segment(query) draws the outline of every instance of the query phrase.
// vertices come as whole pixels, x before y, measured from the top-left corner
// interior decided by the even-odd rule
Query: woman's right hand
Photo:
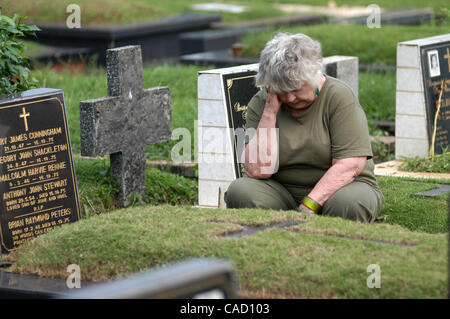
[[[267,98],[266,100],[265,107],[264,111],[266,111],[272,114],[272,115],[276,115],[278,112],[280,108],[282,103],[278,96],[273,90],[272,88],[269,88],[269,90],[267,94]]]

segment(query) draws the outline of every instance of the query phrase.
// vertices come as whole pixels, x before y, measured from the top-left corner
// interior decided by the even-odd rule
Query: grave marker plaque
[[[443,90],[441,98],[439,113],[436,120],[436,133],[434,145],[434,153],[441,154],[443,149],[449,146],[450,134],[450,41],[447,42],[428,45],[421,47],[421,54],[422,72],[424,87],[427,120],[428,138],[431,146],[433,133],[435,128],[434,123],[438,106],[440,91]]]
[[[69,135],[65,110],[63,90],[53,89],[36,89],[16,94],[0,96],[0,235],[2,252],[11,252],[23,243],[54,228],[80,219],[80,210]]]
[[[397,43],[396,102],[396,114],[395,133],[396,137],[395,154],[396,160],[405,157],[427,157],[433,148],[436,154],[442,153],[442,148],[449,146],[450,130],[450,33],[437,36]],[[436,133],[433,147],[434,122],[441,88],[442,92],[440,110],[436,120]]]
[[[238,128],[245,130],[245,126],[248,104],[253,96],[259,91],[255,84],[256,71],[248,71],[245,72],[223,75],[223,79],[228,122],[229,127],[233,129],[233,131]],[[243,164],[239,161],[242,151],[240,153],[237,143],[238,135],[231,135],[232,140],[234,163],[234,168],[237,179],[244,175],[244,171]]]

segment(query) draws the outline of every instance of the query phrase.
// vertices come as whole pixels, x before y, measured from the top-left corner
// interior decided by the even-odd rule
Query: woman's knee
[[[381,209],[379,201],[375,192],[368,184],[360,183],[358,183],[363,185],[353,185],[349,187],[346,186],[334,194],[325,204],[322,210],[322,215],[336,217],[340,217],[346,219],[363,222],[373,222]]]
[[[247,207],[246,203],[248,203],[250,198],[248,180],[245,178],[240,178],[233,181],[229,186],[227,190],[224,195],[224,199],[226,203],[228,208],[237,208],[242,206]]]
[[[296,205],[295,201],[289,193],[283,186],[272,180],[261,180],[245,177],[234,180],[229,186],[224,196],[224,199],[227,205],[227,208],[257,208],[281,210],[295,209]]]

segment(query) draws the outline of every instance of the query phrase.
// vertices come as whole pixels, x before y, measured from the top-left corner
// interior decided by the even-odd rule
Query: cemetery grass
[[[13,264],[11,271],[26,274],[36,274],[41,276],[67,278],[66,266],[74,263],[80,265],[82,280],[101,281],[124,276],[194,257],[215,257],[229,259],[235,266],[242,296],[253,298],[446,298],[448,293],[447,234],[428,234],[410,231],[398,226],[383,224],[370,225],[333,218],[317,216],[291,211],[271,211],[256,209],[224,210],[199,209],[186,206],[168,206],[164,205],[128,208],[92,217],[51,231],[25,244],[7,257]],[[302,223],[284,229],[272,228],[241,238],[228,238],[220,236],[241,229],[243,225],[263,226],[282,221],[297,221]],[[366,268],[372,264],[379,264],[382,274],[381,289],[369,289],[366,284],[369,274]],[[386,243],[393,243],[416,246],[391,245]],[[385,243],[374,242],[369,240],[380,240]]]
[[[79,156],[74,156],[74,164],[77,178],[78,190],[81,206],[82,218],[88,218],[92,216],[109,212],[119,208],[120,206],[118,199],[119,187],[117,183],[110,175],[109,158],[97,159],[80,158]],[[153,168],[146,169],[146,195],[142,198],[135,198],[130,206],[155,205],[165,204],[174,205],[196,205],[198,201],[197,199],[198,187],[196,180],[161,171]]]
[[[219,12],[207,11],[197,11],[189,8],[191,5],[199,3],[195,0],[161,1],[153,0],[79,0],[75,3],[81,7],[81,22],[82,26],[107,26],[111,25],[136,23],[167,18],[185,13],[218,14]],[[19,1],[9,0],[3,0],[4,10],[10,16],[15,13],[29,17],[25,22],[34,23],[56,23],[65,24],[66,20],[70,13],[67,13],[66,9],[68,5],[74,2],[71,0],[60,0],[55,2],[50,5],[47,0],[23,0]],[[231,23],[250,20],[261,19],[283,16],[289,14],[264,3],[248,1],[245,4],[248,9],[244,12],[240,13],[236,13],[220,12],[223,22]]]
[[[379,217],[378,222],[400,225],[410,230],[429,233],[445,233],[449,231],[448,218],[448,208],[449,194],[442,194],[432,198],[426,198],[422,196],[414,195],[418,192],[434,189],[439,187],[438,183],[443,184],[450,184],[450,180],[430,180],[392,177],[382,177],[378,176],[377,180],[385,198],[385,202]]]
[[[53,87],[63,89],[66,104],[67,114],[73,153],[81,153],[80,136],[80,116],[79,105],[80,101],[98,98],[107,96],[106,69],[94,66],[93,59],[87,62],[84,72],[78,74],[73,74],[67,69],[60,73],[56,73],[49,67],[40,65],[31,74],[38,79],[41,87]],[[187,128],[191,134],[191,149],[193,155],[194,145],[194,122],[197,118],[197,72],[208,68],[195,66],[172,66],[168,64],[145,67],[143,74],[143,84],[144,88],[160,86],[169,86],[172,103],[172,130],[178,128]],[[173,141],[147,146],[147,154],[150,159],[157,160],[170,160],[172,147],[179,141]]]
[[[450,180],[421,180],[387,177],[377,177],[378,182],[385,197],[385,203],[376,223],[387,223],[402,226],[410,230],[431,233],[444,233],[448,231],[448,215],[447,196],[444,194],[432,199],[414,195],[415,193],[440,187],[436,183],[450,184]],[[117,200],[118,192],[118,186],[110,176],[109,167],[109,159],[106,157],[102,159],[91,159],[74,156],[74,162],[77,178],[83,218],[109,212],[119,208],[119,204]],[[163,172],[153,168],[147,168],[147,189],[145,198],[136,199],[131,206],[168,204],[173,205],[198,205],[198,187],[197,180]]]
[[[428,24],[417,26],[404,26],[384,25],[380,28],[375,28],[371,29],[364,25],[346,25],[324,24],[305,26],[285,27],[277,29],[270,29],[255,33],[251,33],[244,37],[242,42],[245,46],[242,55],[250,57],[259,57],[261,51],[267,42],[278,32],[303,33],[322,43],[323,56],[341,55],[346,56],[358,56],[360,64],[396,65],[396,50],[398,42],[433,36],[448,33],[450,23],[445,25],[437,26],[438,25]],[[331,32],[334,36],[329,36]]]
[[[199,1],[195,0],[184,0],[170,1],[148,0],[79,0],[75,3],[81,7],[81,25],[108,25],[132,23],[165,18],[185,12],[197,12],[188,8]],[[70,0],[64,0],[54,1],[50,6],[47,0],[2,0],[3,10],[9,15],[15,13],[28,16],[27,22],[56,23],[65,23],[68,15],[65,8],[74,1]],[[229,2],[246,6],[248,10],[242,13],[236,13],[220,12],[223,22],[231,23],[257,19],[271,18],[297,13],[293,12],[286,13],[273,6],[274,2],[289,4],[298,4],[298,0],[285,0],[281,1],[265,0],[252,1],[248,0],[237,0]],[[383,8],[394,9],[401,9],[431,7],[437,13],[448,7],[447,0],[437,0],[429,1],[424,5],[423,1],[411,0],[392,1],[388,0],[380,0],[376,4]],[[347,0],[339,1],[339,5],[360,6],[366,7],[372,4],[371,0]],[[329,0],[308,0],[301,3],[312,5],[327,6]],[[208,12],[217,14],[219,12]]]
[[[39,80],[41,87],[63,88],[65,99],[73,153],[81,153],[80,139],[79,112],[79,102],[85,100],[99,98],[107,95],[106,70],[93,66],[93,61],[89,61],[82,74],[73,74],[67,70],[62,73],[56,73],[50,67],[40,66],[33,70],[32,75]],[[185,128],[191,133],[191,157],[193,161],[194,147],[194,122],[197,118],[197,72],[203,70],[215,67],[212,66],[206,67],[181,65],[174,66],[166,64],[148,67],[144,68],[143,78],[144,88],[159,86],[169,86],[172,102],[172,129]],[[382,73],[370,72],[361,72],[359,76],[360,103],[364,109],[369,120],[395,120],[395,72]],[[181,140],[174,140],[169,142],[146,146],[147,158],[154,160],[170,160],[172,147]],[[379,134],[372,127],[370,131]]]

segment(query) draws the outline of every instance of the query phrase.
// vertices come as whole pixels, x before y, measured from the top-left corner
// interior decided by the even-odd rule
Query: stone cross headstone
[[[35,89],[15,94],[0,96],[0,228],[1,252],[11,252],[18,248],[22,243],[61,225],[79,220],[81,216],[68,127],[65,108],[63,91],[58,89]]]
[[[241,66],[204,71],[200,71],[198,75],[198,126],[197,130],[198,158],[198,172],[199,207],[224,207],[223,196],[231,182],[243,175],[243,168],[239,160],[243,148],[234,131],[245,126],[246,112],[249,101],[258,90],[254,81],[258,68],[258,64],[251,64]],[[356,95],[358,95],[358,57],[333,56],[324,58],[325,73],[343,81],[351,87]]]
[[[407,157],[427,157],[432,146],[433,136],[435,131],[434,150],[436,154],[442,153],[442,148],[448,147],[450,138],[450,33],[443,35],[398,43],[397,48],[397,73],[395,130],[396,140],[396,158]],[[439,113],[437,115],[438,102],[441,89],[442,93]]]
[[[120,187],[119,199],[122,206],[130,205],[134,195],[145,196],[146,184],[146,162],[145,149],[146,145],[168,141],[171,137],[171,101],[169,87],[157,87],[143,90],[142,78],[143,66],[140,46],[126,46],[107,50],[107,69],[108,97],[80,102],[81,152],[83,156],[110,156],[111,174],[119,183]]]

